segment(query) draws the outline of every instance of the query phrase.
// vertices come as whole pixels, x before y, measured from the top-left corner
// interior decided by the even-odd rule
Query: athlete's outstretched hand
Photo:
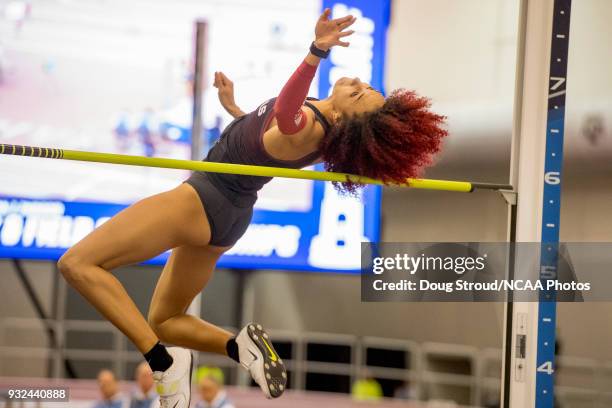
[[[346,37],[354,33],[354,30],[343,31],[356,21],[356,18],[351,15],[335,19],[330,19],[331,12],[330,8],[326,8],[318,20],[315,29],[315,43],[316,47],[323,50],[327,50],[336,45],[348,47],[350,43],[340,40],[344,37]]]
[[[214,81],[213,86],[218,89],[218,97],[223,107],[226,108],[229,106],[235,105],[234,92],[234,85],[232,81],[222,72],[215,72],[214,77]]]
[[[236,104],[234,97],[234,84],[224,73],[220,72],[215,72],[215,76],[213,86],[218,89],[218,97],[221,104],[227,112],[235,118],[244,115],[244,114]]]

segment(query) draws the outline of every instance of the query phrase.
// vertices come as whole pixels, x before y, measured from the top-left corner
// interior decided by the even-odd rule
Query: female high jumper
[[[249,225],[258,192],[271,178],[197,172],[175,189],[142,200],[117,214],[67,251],[58,263],[59,269],[70,284],[92,304],[100,313],[126,335],[141,352],[153,371],[162,407],[189,407],[190,397],[191,349],[226,355],[246,368],[268,398],[280,397],[286,386],[286,371],[267,334],[260,324],[249,324],[235,335],[185,312],[193,299],[206,285],[220,256],[237,242]],[[327,170],[352,173],[382,180],[390,184],[403,183],[407,178],[417,176],[439,149],[446,132],[442,127],[445,118],[428,111],[429,101],[410,91],[396,90],[388,98],[357,78],[341,78],[335,84],[330,96],[322,100],[305,100],[321,58],[326,58],[333,46],[349,47],[344,40],[354,32],[346,29],[356,21],[352,15],[330,20],[331,11],[327,8],[316,22],[315,38],[306,57],[284,86],[278,97],[267,100],[251,113],[245,114],[234,103],[232,83],[223,73],[215,73],[215,82],[223,106],[235,118],[208,153],[208,161],[292,168],[300,168],[323,161]],[[147,319],[143,317],[120,282],[109,271],[121,266],[142,262],[172,249],[153,295]],[[336,183],[337,188],[352,194],[360,186],[354,182]]]

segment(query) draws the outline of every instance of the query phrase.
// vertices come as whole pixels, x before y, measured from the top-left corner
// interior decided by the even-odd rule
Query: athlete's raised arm
[[[278,127],[283,134],[288,135],[297,133],[306,125],[305,114],[301,109],[321,59],[310,51],[301,64],[289,79],[281,91],[275,103],[274,109]],[[337,45],[346,47],[350,44],[341,39],[350,35],[355,31],[350,30],[344,31],[355,22],[356,18],[350,15],[330,20],[331,10],[326,8],[317,21],[315,29],[315,36],[314,47],[322,52],[326,52],[332,47]]]

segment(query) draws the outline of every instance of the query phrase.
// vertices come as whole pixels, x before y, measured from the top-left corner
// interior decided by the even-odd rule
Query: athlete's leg
[[[268,398],[279,397],[285,389],[287,377],[284,365],[274,349],[267,333],[260,324],[249,324],[235,338],[231,333],[191,315],[185,313],[193,299],[207,283],[211,276],[218,258],[228,248],[183,246],[173,250],[155,290],[149,311],[149,323],[161,340],[170,343],[191,349],[227,355],[227,348],[233,348],[232,357],[246,368]]]
[[[195,190],[189,184],[182,184],[173,190],[153,196],[138,202],[118,214],[95,230],[81,241],[68,250],[58,263],[59,269],[71,285],[78,291],[103,315],[125,334],[143,354],[147,352],[157,343],[158,338],[118,280],[108,271],[120,266],[144,261],[174,247],[185,245],[206,246],[210,239],[210,228],[200,200]]]
[[[221,255],[227,248],[208,246],[203,247],[189,246],[182,246],[174,249],[166,265],[158,282],[152,299],[148,318],[150,326],[162,341],[190,349],[221,354],[226,354],[226,345],[232,334],[218,327],[186,313],[187,309],[196,295],[201,292],[213,273],[216,262]]]

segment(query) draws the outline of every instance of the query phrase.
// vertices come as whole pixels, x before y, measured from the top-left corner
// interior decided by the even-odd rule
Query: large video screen
[[[195,20],[208,22],[205,83],[211,85],[213,71],[223,71],[234,81],[237,103],[247,112],[277,94],[306,53],[313,36],[314,22],[323,7],[331,7],[336,15],[351,13],[360,17],[352,50],[333,52],[311,89],[310,96],[325,97],[336,76],[356,75],[382,90],[382,68],[384,61],[384,41],[389,7],[362,1],[316,1],[286,2],[281,0],[205,2],[184,1],[146,3],[114,0],[52,1],[9,1],[0,5],[0,143],[5,143],[170,158],[189,159],[191,154],[192,76]],[[139,199],[174,187],[190,175],[187,171],[0,156],[0,257],[56,259],[69,247],[113,214]],[[304,270],[356,271],[359,267],[359,242],[375,241],[379,238],[380,188],[368,186],[359,197],[342,197],[328,183],[274,178],[260,193],[251,227],[241,240],[220,260],[220,267],[274,268]],[[204,146],[210,145],[231,119],[218,102],[214,88],[208,86],[204,99]],[[165,262],[167,253],[151,261]]]

